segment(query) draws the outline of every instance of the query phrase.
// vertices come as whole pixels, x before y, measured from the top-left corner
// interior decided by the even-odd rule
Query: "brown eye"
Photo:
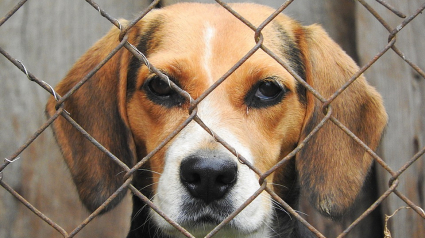
[[[258,86],[258,88],[256,92],[255,93],[255,97],[259,98],[258,99],[266,101],[275,99],[277,97],[284,91],[283,88],[276,83],[272,81],[262,81]]]
[[[180,87],[178,80],[168,75],[169,79],[163,80],[159,76],[155,75],[147,79],[141,88],[145,92],[147,97],[153,102],[159,105],[169,108],[183,105],[185,102],[185,98],[178,93],[173,89],[170,86],[167,80],[170,80],[179,87]]]
[[[265,108],[279,104],[285,97],[289,92],[289,91],[285,86],[278,83],[277,80],[280,78],[276,77],[269,77],[254,84],[250,90],[247,93],[244,99],[245,104],[250,108]]]
[[[148,85],[150,91],[158,96],[164,97],[168,97],[169,96],[174,92],[171,88],[168,83],[163,80],[158,76],[155,76],[149,80]]]

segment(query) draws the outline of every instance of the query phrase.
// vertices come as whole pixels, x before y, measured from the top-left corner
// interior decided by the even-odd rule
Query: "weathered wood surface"
[[[420,150],[424,148],[425,142],[425,79],[421,76],[396,54],[390,50],[366,72],[366,76],[377,88],[383,96],[385,105],[389,116],[389,121],[386,133],[381,143],[380,152],[383,158],[393,170],[397,171]],[[387,44],[389,33],[364,7],[359,5],[356,17],[359,55],[361,63],[364,64],[373,58]],[[419,15],[416,19],[400,31],[397,37],[396,46],[404,53],[405,57],[425,70],[425,62],[423,58],[425,54],[425,19],[423,15]],[[424,155],[400,176],[398,190],[419,206],[425,208],[425,188],[424,182],[425,166]],[[398,212],[388,223],[393,237],[424,237],[425,231],[425,220],[411,209]],[[404,19],[398,17],[374,1],[367,1],[394,30]],[[389,1],[394,7],[408,16],[414,14],[419,7],[423,5],[423,1],[417,0],[407,1]],[[397,195],[393,194],[384,202],[383,213],[390,215],[399,208],[407,205]],[[379,188],[381,195],[388,187],[389,173],[379,168]]]
[[[38,1],[29,1],[0,27],[0,46],[14,58],[19,59],[32,74],[53,86],[57,84],[71,66],[88,48],[111,28],[110,22],[101,16],[98,11],[84,1],[70,1],[40,0]],[[68,171],[62,159],[49,128],[27,149],[20,155],[21,159],[10,165],[3,171],[3,180],[10,185],[38,209],[69,232],[75,228],[89,215],[80,203]],[[48,93],[32,82],[11,63],[0,55],[0,132],[0,164],[4,163],[2,159],[10,156],[45,122],[44,109]],[[0,238],[52,237],[60,237],[59,233],[32,213],[1,187],[0,190]],[[124,237],[129,228],[130,213],[128,201],[115,210],[89,223],[76,237]],[[142,0],[121,1],[107,0],[95,0],[98,4],[112,16],[131,19],[148,4]],[[4,0],[0,2],[0,17],[2,17],[20,1]]]
[[[0,46],[15,58],[20,59],[27,69],[40,79],[54,85],[64,76],[75,60],[110,28],[111,24],[92,7],[84,1],[68,1],[41,0],[29,1],[9,20],[0,27]],[[421,77],[393,52],[389,52],[366,72],[366,76],[383,96],[390,120],[379,152],[393,170],[397,170],[425,145],[425,79]],[[3,173],[3,180],[9,184],[31,203],[53,220],[70,232],[88,216],[78,199],[68,171],[62,160],[49,128],[22,154],[20,159],[7,167]],[[305,24],[320,23],[330,34],[360,65],[364,64],[386,45],[388,33],[370,13],[365,11],[363,6],[350,0],[296,0],[283,12]],[[48,94],[26,78],[24,74],[0,55],[0,77],[2,84],[0,88],[0,158],[8,157],[27,140],[30,135],[45,122],[44,107]],[[42,221],[0,187],[0,238],[41,237],[60,237],[59,233]],[[129,200],[122,206],[90,223],[77,237],[123,237],[129,226],[130,213]],[[424,69],[425,42],[424,17],[420,16],[401,31],[397,39],[397,45],[407,57]],[[399,191],[421,207],[425,206],[424,161],[422,157],[400,177]],[[384,201],[383,209],[358,225],[348,237],[383,237],[383,214],[390,214],[405,204],[394,194]],[[304,202],[300,210],[308,214],[305,218],[328,237],[335,237],[372,202],[365,197],[361,199],[353,214],[346,217],[343,223],[336,223],[322,217]],[[425,232],[425,221],[411,210],[402,210],[389,222],[393,237],[422,237]],[[131,19],[147,5],[148,0],[131,0],[127,1],[97,0],[98,4],[114,17]],[[411,14],[422,4],[420,0],[390,1],[390,3],[407,15]],[[393,27],[397,26],[402,20],[374,1],[368,1]],[[378,167],[378,194],[382,194],[388,187],[389,174]],[[0,2],[0,18],[18,1],[4,0]],[[252,1],[278,8],[283,1],[265,0]],[[162,5],[173,4],[176,0],[163,0]],[[373,193],[375,187],[371,186],[367,193]],[[198,0],[198,2],[215,2],[212,0]],[[372,176],[370,185],[375,184]]]

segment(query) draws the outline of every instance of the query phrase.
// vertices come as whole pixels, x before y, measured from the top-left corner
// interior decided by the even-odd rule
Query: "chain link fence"
[[[383,1],[377,0],[383,6],[402,19],[398,27],[392,28],[366,1],[358,0],[359,4],[369,11],[388,31],[388,43],[368,62],[361,66],[360,70],[355,74],[339,89],[330,98],[324,98],[312,87],[304,82],[288,65],[264,45],[261,39],[261,31],[283,10],[294,1],[286,1],[276,10],[275,14],[271,15],[257,28],[221,0],[215,1],[255,32],[255,47],[238,62],[211,87],[195,100],[186,92],[175,85],[171,85],[174,89],[192,103],[188,112],[189,116],[176,130],[171,133],[163,143],[134,166],[130,168],[122,162],[81,128],[63,108],[63,103],[93,75],[118,51],[125,48],[157,75],[163,75],[154,65],[150,64],[146,58],[132,45],[127,40],[127,32],[141,19],[159,4],[159,0],[153,1],[151,5],[142,12],[125,27],[116,19],[94,1],[85,0],[90,6],[109,22],[121,30],[120,44],[75,87],[65,95],[58,95],[51,85],[33,75],[25,65],[0,47],[0,53],[22,72],[31,81],[38,84],[34,87],[41,87],[56,98],[58,108],[56,113],[51,117],[18,149],[13,154],[6,158],[0,166],[0,185],[36,215],[56,230],[64,237],[73,237],[83,229],[107,207],[115,197],[127,188],[184,235],[188,237],[194,237],[188,231],[167,216],[136,188],[131,183],[131,176],[158,151],[163,147],[186,126],[193,121],[197,123],[217,141],[225,147],[259,176],[260,189],[209,233],[206,237],[212,237],[226,225],[258,196],[263,192],[269,193],[273,199],[279,203],[293,218],[297,219],[318,237],[325,237],[321,232],[305,220],[303,216],[293,209],[272,190],[267,185],[267,177],[297,153],[325,123],[329,121],[337,126],[360,145],[370,154],[380,167],[384,169],[391,177],[388,183],[388,189],[365,211],[337,237],[344,237],[357,225],[393,193],[402,200],[406,206],[415,211],[420,218],[425,222],[425,211],[397,189],[400,176],[417,161],[421,159],[425,151],[423,147],[400,168],[392,168],[377,154],[332,115],[332,110],[327,110],[326,115],[309,136],[295,149],[270,170],[263,173],[251,164],[224,140],[218,136],[204,124],[197,114],[197,105],[252,55],[256,50],[261,50],[267,53],[289,72],[301,83],[318,99],[323,103],[323,107],[327,108],[332,102],[362,74],[366,71],[385,54],[390,51],[394,52],[419,75],[421,80],[425,80],[425,73],[419,66],[407,58],[403,52],[396,46],[397,36],[403,33],[403,28],[412,22],[425,8],[425,3],[421,6],[417,6],[416,12],[408,16]],[[126,180],[116,192],[72,231],[67,231],[56,222],[41,212],[24,197],[4,180],[4,172],[10,164],[15,162],[19,159],[19,155],[29,147],[58,117],[63,117],[67,120],[100,150],[106,154],[126,172]],[[0,27],[28,1],[22,0],[0,20]],[[385,232],[386,237],[392,237],[386,225]]]

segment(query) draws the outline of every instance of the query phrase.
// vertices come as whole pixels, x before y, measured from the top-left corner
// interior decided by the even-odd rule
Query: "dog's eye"
[[[288,91],[284,86],[279,84],[274,80],[270,80],[266,80],[260,81],[255,84],[247,94],[244,101],[247,106],[253,108],[263,108],[275,105],[281,102],[284,97]]]
[[[272,100],[281,94],[283,90],[281,87],[274,82],[270,81],[263,81],[265,82],[261,82],[258,86],[258,88],[255,94],[255,96],[261,100]]]
[[[159,76],[154,76],[153,78],[149,80],[148,85],[149,88],[151,92],[152,92],[158,96],[165,97],[170,96],[173,92],[173,91],[169,85],[168,83],[161,79],[160,78]]]
[[[159,76],[155,75],[147,79],[143,85],[142,88],[150,100],[155,103],[169,108],[177,106],[181,106],[185,101],[185,98],[171,88],[168,82],[161,79]],[[179,86],[178,82],[172,79],[171,80]]]

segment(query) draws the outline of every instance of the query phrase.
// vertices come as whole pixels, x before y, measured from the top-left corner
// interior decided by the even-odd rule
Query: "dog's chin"
[[[173,220],[180,225],[191,234],[196,237],[204,237],[213,230],[229,216],[235,209],[228,203],[225,200],[213,202],[207,205],[205,203],[188,199],[184,204],[178,216]],[[234,219],[232,219],[217,232],[217,237],[242,237],[246,238],[267,237],[267,222],[261,222],[255,225],[250,224],[248,227],[237,215]],[[159,217],[154,215],[154,219],[162,232],[171,237],[187,237],[163,219],[158,219]]]
[[[230,223],[221,228],[213,237],[250,238],[268,238],[267,226],[261,226],[256,229],[248,229],[244,228],[236,227],[230,221]],[[197,222],[193,222],[183,223],[179,224],[192,235],[195,237],[205,237],[218,226],[222,222],[210,217],[203,217]],[[177,230],[171,227],[167,227],[169,228],[161,230],[167,235],[174,238],[187,237]]]

